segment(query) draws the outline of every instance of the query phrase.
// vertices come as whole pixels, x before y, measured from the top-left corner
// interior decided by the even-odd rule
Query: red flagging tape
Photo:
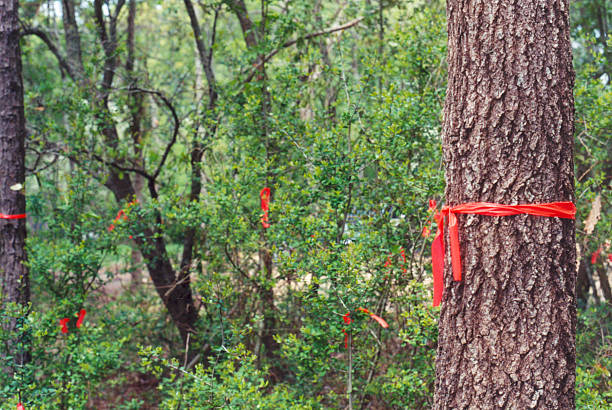
[[[266,187],[260,191],[260,200],[261,208],[263,212],[263,216],[261,217],[261,221],[263,228],[269,228],[270,226],[268,219],[269,204],[270,196],[270,188]]]
[[[457,214],[476,214],[488,216],[506,216],[522,214],[527,214],[536,216],[555,217],[570,219],[575,219],[576,208],[572,202],[558,202],[538,204],[510,205],[482,202],[467,203],[453,207],[443,207],[434,217],[438,226],[438,230],[432,244],[432,264],[434,285],[433,306],[438,306],[441,300],[444,286],[443,277],[445,249],[444,242],[444,218],[448,216],[448,225],[450,241],[452,274],[455,281],[461,281],[462,277],[459,238]],[[433,204],[430,200],[430,210]]]
[[[591,258],[591,264],[596,264],[597,260],[603,249],[603,248],[601,245],[596,251],[592,253]]]
[[[382,318],[370,312],[367,308],[360,307],[355,310],[360,311],[368,315],[379,324],[382,328],[388,328],[389,326],[387,322]],[[353,320],[350,316],[350,312],[343,315],[344,323],[350,325]],[[348,340],[349,336],[345,329],[342,329],[344,336],[345,349],[348,349]]]
[[[0,213],[0,219],[24,219],[26,218],[26,214],[7,215],[7,214]]]
[[[86,310],[85,309],[81,309],[79,313],[78,318],[76,323],[76,327],[79,329],[83,321],[86,314]]]
[[[70,319],[68,318],[62,318],[64,319],[60,319],[61,332],[64,333],[68,333],[67,323],[68,323]]]

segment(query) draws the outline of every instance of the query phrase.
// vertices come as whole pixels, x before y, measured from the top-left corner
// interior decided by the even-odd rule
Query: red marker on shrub
[[[391,254],[388,255],[390,256],[388,256],[386,261],[384,265],[385,267],[389,267],[391,264]]]
[[[431,232],[429,227],[428,226],[424,226],[422,230],[422,236],[425,237],[429,237]]]
[[[350,325],[352,321],[351,317],[350,316],[350,312],[343,315],[343,319],[346,324]],[[345,336],[344,341],[345,345],[345,349],[348,349],[348,334],[345,329],[342,329],[342,333],[343,332]]]
[[[595,264],[597,260],[603,249],[601,245],[596,251],[592,253],[591,258],[591,264]]]
[[[65,334],[68,333],[67,323],[68,323],[70,319],[68,318],[62,318],[64,319],[60,319],[61,332]]]
[[[261,208],[263,212],[261,219],[262,226],[266,229],[270,227],[268,220],[269,203],[270,197],[270,188],[266,187],[260,191],[260,202]]]
[[[25,408],[22,403],[18,403],[17,406],[17,408],[15,409],[20,410],[25,410]]]
[[[80,328],[81,325],[86,314],[86,310],[85,309],[81,309],[79,313],[79,315],[76,323],[76,327],[79,328]]]
[[[343,319],[346,324],[351,324],[352,320],[350,316],[350,313],[345,313],[347,314],[343,315]]]
[[[378,316],[370,312],[368,309],[360,307],[360,308],[355,309],[361,311],[369,315],[370,315],[370,317],[380,324],[383,328],[388,328],[389,326],[387,322],[385,320]]]

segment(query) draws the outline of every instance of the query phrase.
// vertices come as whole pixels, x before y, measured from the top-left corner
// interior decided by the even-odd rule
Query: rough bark
[[[25,140],[26,132],[25,125],[21,57],[19,42],[18,0],[0,2],[0,213],[12,215],[25,214],[25,199],[24,190],[11,189],[16,183],[25,184]],[[1,291],[0,308],[4,308],[10,302],[26,307],[30,299],[28,270],[24,264],[26,257],[25,249],[26,219],[0,219],[0,269]],[[23,364],[28,358],[28,352],[18,345],[24,340],[11,339],[4,352],[15,358],[15,365]],[[2,322],[2,326],[8,331],[18,331],[19,323],[15,317]]]
[[[478,201],[511,204],[574,201],[573,172],[573,81],[567,0],[525,2],[517,0],[447,0],[449,79],[444,114],[443,145],[447,183],[446,199],[449,206]],[[521,408],[574,409],[575,357],[575,289],[576,277],[574,220],[523,215],[504,217],[460,215],[459,220],[463,282],[452,282],[448,247],[445,276],[445,288],[440,319],[434,409]]]

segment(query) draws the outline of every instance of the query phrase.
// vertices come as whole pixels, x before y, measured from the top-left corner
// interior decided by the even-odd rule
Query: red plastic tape
[[[444,238],[444,220],[447,216],[450,241],[452,273],[455,281],[460,281],[462,277],[459,236],[457,214],[475,214],[489,216],[506,216],[522,214],[527,214],[536,216],[555,217],[570,219],[575,219],[576,207],[572,202],[558,202],[538,204],[510,205],[482,202],[473,202],[451,207],[443,207],[434,217],[439,227],[432,245],[432,262],[434,285],[433,305],[437,307],[442,299],[443,287],[443,275],[445,255]],[[430,200],[430,210],[432,204]]]

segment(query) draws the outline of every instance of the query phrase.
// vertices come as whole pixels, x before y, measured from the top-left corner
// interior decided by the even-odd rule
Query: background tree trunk
[[[21,56],[19,44],[18,0],[11,0],[0,3],[0,214],[15,215],[25,213],[25,200],[24,189],[10,189],[17,184],[25,184],[25,127]],[[28,272],[24,262],[26,258],[25,248],[26,226],[26,219],[0,219],[0,252],[1,304],[3,308],[9,303],[13,302],[27,307],[30,297]],[[21,365],[28,359],[28,352],[18,345],[24,340],[10,340],[5,352],[15,358],[15,364]],[[6,331],[16,331],[20,325],[15,317],[1,323]]]
[[[547,2],[447,0],[449,77],[445,110],[443,145],[447,180],[446,199],[449,206],[478,201],[513,204],[574,201],[573,172],[573,74],[569,30],[569,2],[565,0]],[[463,282],[452,282],[449,257],[446,262],[445,289],[440,320],[434,409],[499,408],[574,408],[575,358],[575,290],[576,274],[574,220],[523,215],[504,217],[460,215],[459,220]]]

